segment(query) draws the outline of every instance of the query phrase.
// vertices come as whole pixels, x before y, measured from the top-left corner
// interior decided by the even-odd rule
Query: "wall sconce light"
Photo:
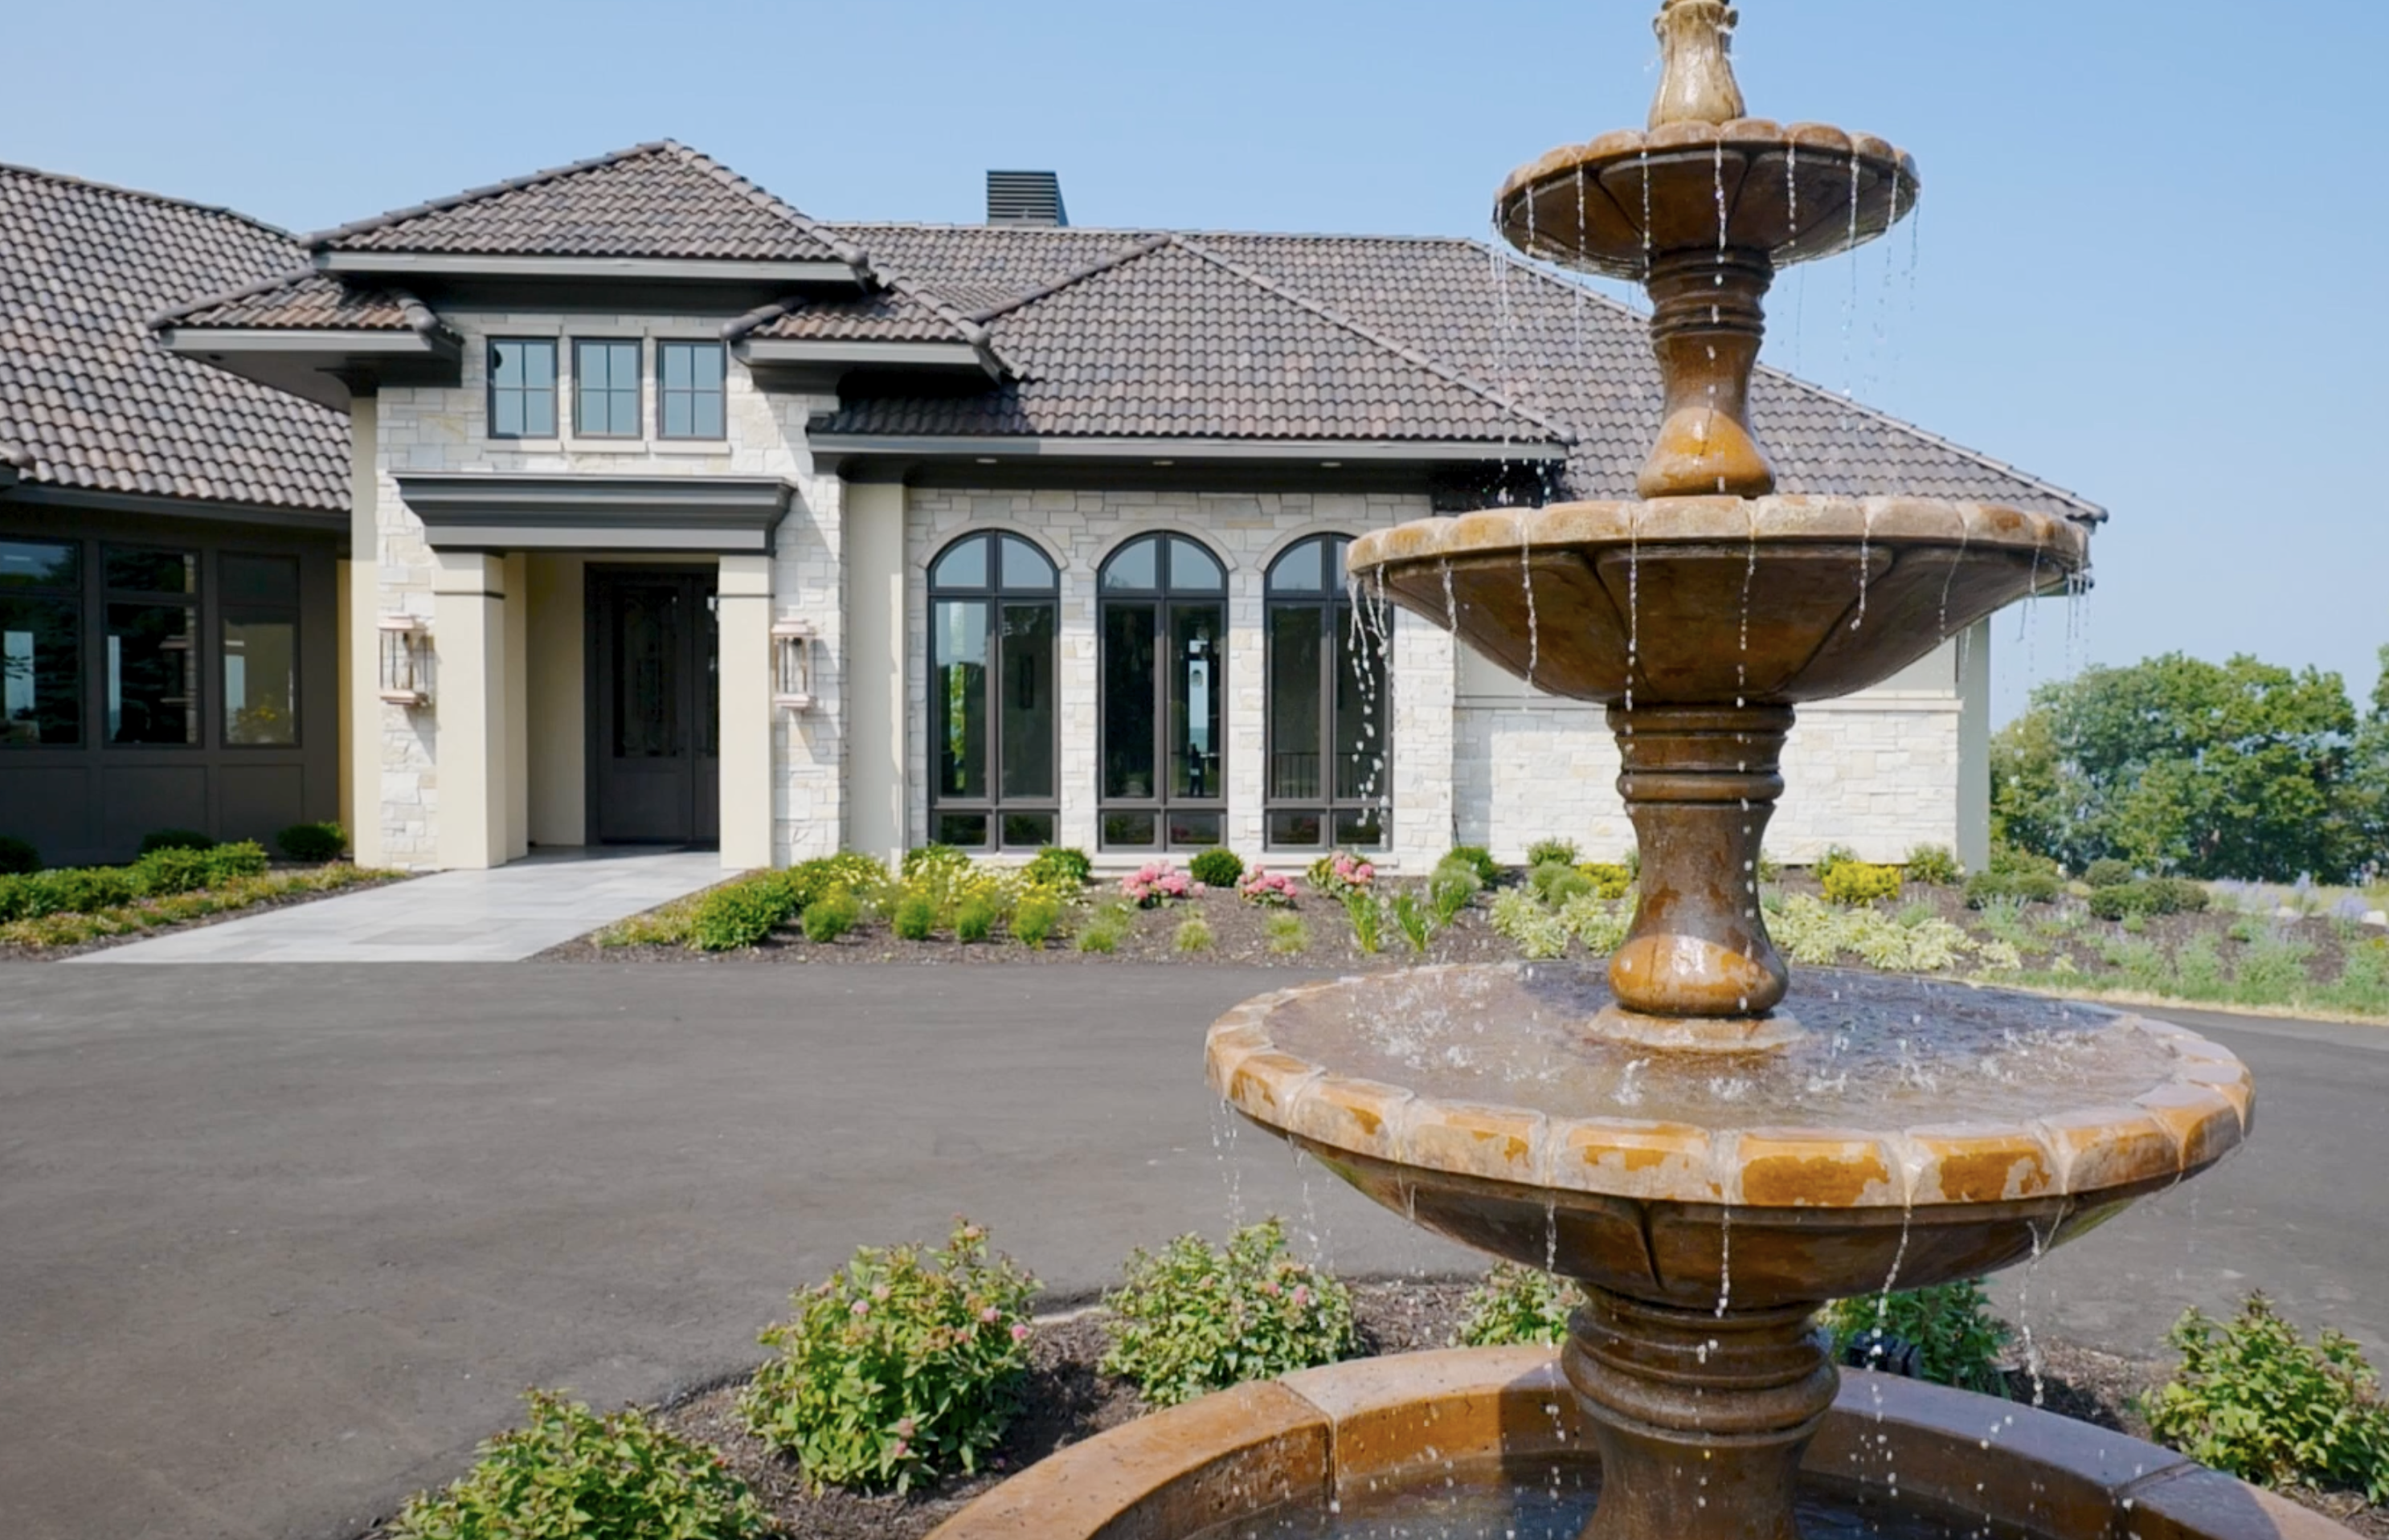
[[[774,706],[807,712],[815,705],[813,672],[817,630],[811,622],[796,617],[774,622],[772,630],[774,657]]]
[[[416,708],[428,704],[429,632],[426,622],[417,616],[382,615],[377,623],[379,638],[379,698],[385,702]]]

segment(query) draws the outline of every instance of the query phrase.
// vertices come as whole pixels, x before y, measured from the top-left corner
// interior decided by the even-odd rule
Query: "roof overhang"
[[[401,496],[426,528],[427,541],[434,551],[568,551],[770,554],[796,489],[779,478],[694,476],[514,475],[419,474],[397,477]]]
[[[168,325],[156,332],[158,342],[166,350],[339,410],[346,410],[357,390],[383,385],[454,385],[460,382],[462,348],[457,338],[441,332],[349,329],[217,328]]]
[[[621,281],[669,284],[834,284],[862,287],[862,278],[851,265],[837,260],[771,260],[671,259],[358,250],[320,250],[313,255],[314,267],[325,272],[390,278],[417,277]]]
[[[850,368],[946,368],[979,371],[993,375],[999,374],[981,350],[966,342],[890,341],[862,339],[790,339],[748,337],[734,345],[738,358],[753,365],[844,366]]]
[[[1545,463],[1564,461],[1568,450],[1562,444],[1510,441],[1282,439],[842,434],[815,432],[808,440],[818,465],[834,471],[853,461],[960,462],[988,466],[1076,464],[1168,468],[1187,465],[1340,469],[1347,466],[1429,468],[1522,462]]]
[[[326,535],[344,536],[350,532],[350,514],[344,509],[319,509],[290,505],[214,501],[27,482],[12,484],[0,479],[0,500],[11,507],[68,509],[81,513],[106,512],[316,531]]]

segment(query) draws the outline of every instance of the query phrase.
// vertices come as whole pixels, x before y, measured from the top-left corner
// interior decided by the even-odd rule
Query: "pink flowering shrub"
[[[1202,893],[1203,885],[1165,861],[1147,863],[1121,881],[1121,892],[1141,909],[1160,908]]]
[[[1112,1341],[1099,1368],[1134,1381],[1143,1401],[1157,1406],[1176,1405],[1219,1389],[1336,1361],[1356,1350],[1350,1290],[1325,1271],[1298,1262],[1287,1254],[1283,1222],[1273,1217],[1237,1232],[1217,1252],[1196,1235],[1181,1236],[1157,1254],[1132,1253],[1122,1289],[1105,1296]]]
[[[1029,1307],[1036,1281],[1005,1257],[990,1255],[983,1228],[959,1220],[944,1250],[862,1248],[838,1274],[793,1298],[794,1317],[765,1329],[759,1340],[776,1353],[757,1372],[738,1403],[746,1426],[767,1443],[793,1453],[816,1488],[827,1483],[898,1490],[956,1470],[974,1472],[1011,1421],[1028,1361]]]
[[[1311,885],[1325,896],[1340,900],[1351,894],[1367,892],[1372,889],[1376,873],[1374,865],[1351,851],[1336,851],[1314,862],[1308,874]]]
[[[1269,909],[1291,909],[1296,907],[1298,892],[1297,882],[1291,874],[1271,872],[1255,866],[1237,886],[1238,895],[1247,902]]]

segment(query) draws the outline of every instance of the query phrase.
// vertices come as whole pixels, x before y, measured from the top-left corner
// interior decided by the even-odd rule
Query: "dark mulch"
[[[394,872],[335,889],[293,892],[233,910],[223,910],[179,923],[137,929],[70,946],[40,948],[0,944],[0,961],[54,961],[260,914],[270,910],[313,903],[407,880],[415,873]],[[269,867],[270,875],[315,870],[313,864],[277,862]]]
[[[734,1471],[754,1491],[782,1540],[918,1540],[1011,1474],[1056,1452],[1144,1415],[1149,1410],[1129,1385],[1101,1373],[1096,1366],[1108,1344],[1102,1314],[1091,1309],[1045,1319],[1036,1330],[1021,1411],[986,1470],[900,1495],[810,1490],[793,1461],[748,1434],[736,1408],[744,1380],[706,1387],[671,1401],[657,1413],[658,1422],[677,1434],[719,1447]],[[2160,1381],[2167,1366],[2061,1342],[2042,1342],[2038,1377],[2018,1368],[2008,1374],[2012,1400],[2145,1440],[2149,1430],[2132,1409],[2132,1400]],[[1363,1356],[1450,1346],[1473,1281],[1402,1279],[1354,1283],[1356,1318]],[[2389,1540],[2389,1510],[2369,1508],[2354,1495],[2297,1492],[2289,1495],[2373,1540]],[[386,1532],[377,1528],[363,1540],[377,1540]]]
[[[809,943],[793,924],[782,927],[758,948],[712,955],[677,947],[600,948],[587,935],[543,952],[536,961],[742,964],[771,963],[807,964],[1095,965],[1122,962],[1268,967],[1349,972],[1440,962],[1514,961],[1517,948],[1491,929],[1488,911],[1481,906],[1463,912],[1451,927],[1434,935],[1425,953],[1414,952],[1387,919],[1377,955],[1363,953],[1344,909],[1323,897],[1306,897],[1295,911],[1309,930],[1308,946],[1298,953],[1278,953],[1270,948],[1270,919],[1274,914],[1224,891],[1212,891],[1163,909],[1137,911],[1129,935],[1113,954],[1081,952],[1072,935],[1058,935],[1039,950],[1003,937],[967,946],[943,936],[917,942],[900,939],[875,921],[834,944]],[[1181,952],[1175,939],[1183,923],[1199,918],[1212,930],[1212,945],[1203,951]],[[1114,896],[1110,889],[1090,888],[1090,901],[1102,902]]]

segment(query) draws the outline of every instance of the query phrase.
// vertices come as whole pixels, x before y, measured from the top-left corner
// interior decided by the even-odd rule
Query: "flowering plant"
[[[1203,887],[1187,874],[1164,862],[1151,862],[1121,880],[1121,890],[1128,898],[1143,909],[1159,908],[1202,893]]]
[[[1352,893],[1369,891],[1377,873],[1372,863],[1350,851],[1336,851],[1315,861],[1307,873],[1313,887],[1329,897],[1340,899]]]
[[[1268,909],[1291,909],[1296,907],[1298,890],[1295,878],[1288,873],[1272,873],[1256,866],[1237,886],[1238,895],[1247,902]]]
[[[794,1318],[764,1330],[759,1341],[776,1351],[757,1371],[738,1405],[747,1425],[759,1438],[795,1454],[811,1483],[904,1489],[953,1469],[975,1471],[983,1455],[996,1446],[1017,1407],[1017,1392],[1028,1362],[1028,1310],[1036,1281],[1003,1256],[990,1257],[983,1228],[959,1220],[944,1250],[862,1248],[840,1273],[793,1298]]]
[[[1196,1235],[1181,1236],[1156,1254],[1138,1250],[1130,1256],[1124,1287],[1105,1297],[1113,1344],[1099,1366],[1103,1371],[1132,1380],[1148,1405],[1170,1406],[1214,1390],[1335,1361],[1353,1352],[1356,1343],[1350,1291],[1333,1276],[1288,1255],[1283,1222],[1273,1217],[1234,1233],[1224,1249],[1216,1251]]]

